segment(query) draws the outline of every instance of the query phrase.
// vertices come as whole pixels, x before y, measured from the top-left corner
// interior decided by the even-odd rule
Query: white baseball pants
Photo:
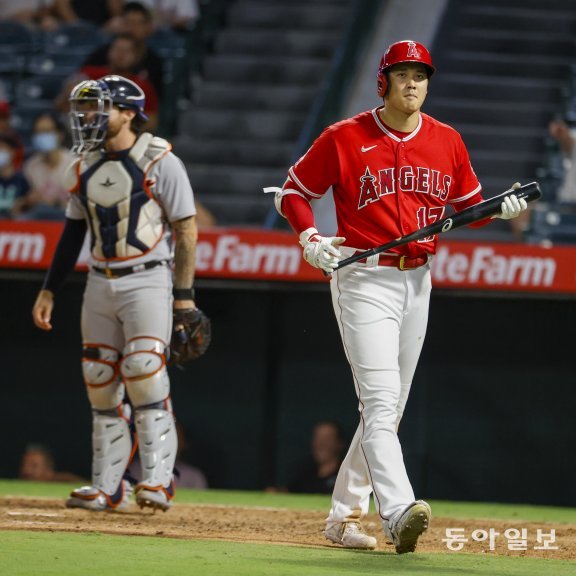
[[[430,263],[413,270],[401,271],[396,268],[375,265],[376,258],[371,258],[367,264],[355,263],[333,273],[331,284],[332,299],[346,355],[351,366],[355,387],[359,402],[360,423],[339,471],[332,498],[332,504],[327,523],[358,520],[368,513],[370,495],[373,491],[377,511],[383,520],[387,520],[415,500],[413,490],[407,475],[397,431],[406,403],[426,332],[431,284]]]

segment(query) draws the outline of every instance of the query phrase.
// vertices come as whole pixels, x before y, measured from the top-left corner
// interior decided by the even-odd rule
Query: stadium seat
[[[44,52],[48,54],[59,54],[69,52],[73,50],[76,54],[80,53],[85,56],[107,41],[107,36],[95,25],[87,22],[61,24],[57,29],[46,34],[44,45]]]
[[[39,54],[31,56],[26,65],[26,73],[31,75],[50,76],[67,76],[77,71],[82,65],[84,58],[84,54],[71,50],[66,52],[50,54]]]
[[[563,205],[558,204],[550,206],[544,207],[532,211],[529,229],[526,234],[526,242],[533,244],[558,245],[568,245],[576,243],[576,205]]]
[[[29,109],[40,110],[52,108],[54,100],[61,91],[67,77],[63,75],[59,76],[55,75],[47,76],[35,76],[24,79],[17,84],[15,92],[15,103],[22,109]]]
[[[19,106],[15,106],[11,109],[10,120],[11,126],[17,131],[25,142],[29,140],[32,130],[33,123],[36,116],[41,110],[29,108],[20,108]]]
[[[175,133],[178,116],[178,101],[186,91],[186,86],[189,81],[190,67],[188,56],[186,35],[179,34],[167,28],[158,28],[146,42],[163,60],[164,68],[163,79],[164,91],[163,104],[160,109],[159,122],[159,134],[170,135]]]
[[[186,37],[167,28],[159,28],[148,38],[147,43],[161,58],[181,58],[185,56],[186,48]]]
[[[13,101],[14,97],[15,88],[16,82],[14,77],[10,74],[0,74],[0,102],[9,102]]]
[[[15,52],[29,52],[33,49],[34,43],[32,34],[27,27],[19,23],[7,20],[0,20],[0,53],[4,53],[11,54]]]
[[[35,46],[31,32],[23,25],[15,22],[0,20],[0,74],[4,75],[11,74],[16,76],[22,73],[25,65],[26,59],[34,50]]]

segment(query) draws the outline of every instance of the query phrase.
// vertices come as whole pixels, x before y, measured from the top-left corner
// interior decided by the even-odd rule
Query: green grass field
[[[481,576],[564,576],[576,574],[576,562],[554,560],[552,551],[549,559],[459,553],[395,555],[389,552],[370,552],[328,548],[324,549],[262,544],[248,544],[232,542],[184,540],[138,536],[113,536],[97,533],[75,534],[71,533],[20,531],[0,531],[0,575],[12,576],[50,574],[65,576],[164,576],[216,575],[221,576],[310,576],[329,575],[362,576],[374,574],[412,576],[451,576],[458,575]],[[490,518],[576,524],[576,509],[511,505],[437,502],[432,502],[435,515],[459,518]],[[303,496],[249,492],[179,490],[178,501],[184,503],[271,507],[308,510],[328,510],[330,498],[323,496]],[[25,483],[12,481],[0,481],[0,496],[66,497],[70,485]]]

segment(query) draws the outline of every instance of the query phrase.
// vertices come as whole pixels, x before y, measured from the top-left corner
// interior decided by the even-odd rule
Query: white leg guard
[[[114,494],[120,485],[125,471],[129,463],[132,447],[132,440],[128,422],[121,416],[100,412],[95,412],[93,418],[93,432],[92,436],[93,444],[92,485],[108,495]]]
[[[131,340],[124,349],[123,357],[120,364],[120,371],[126,385],[129,398],[134,407],[146,406],[164,401],[169,396],[170,386],[165,360],[164,343],[157,339],[142,337]]]
[[[70,507],[79,507],[94,510],[101,510],[125,507],[132,491],[130,484],[122,479],[129,463],[132,451],[132,435],[129,427],[130,415],[130,406],[122,404],[124,393],[124,385],[119,381],[118,364],[119,352],[107,346],[87,344],[84,348],[82,363],[83,374],[90,402],[93,409],[93,421],[92,444],[93,453],[92,468],[92,485],[83,487],[73,492],[66,504]]]
[[[84,346],[82,361],[82,369],[89,400],[93,409],[98,410],[113,410],[121,404],[125,393],[124,386],[120,381],[118,365],[119,352],[112,348],[100,345],[88,344]]]
[[[75,507],[93,510],[101,510],[123,508],[127,506],[132,492],[132,488],[129,482],[123,479],[125,472],[130,460],[132,449],[132,438],[128,422],[120,409],[106,412],[94,410],[93,415],[93,426],[92,441],[93,449],[92,472],[92,485],[82,487],[74,491],[65,504],[69,507]]]
[[[139,442],[139,451],[142,468],[142,479],[136,488],[138,505],[167,510],[174,494],[173,471],[177,449],[177,438],[174,419],[169,399],[170,384],[165,364],[164,345],[161,341],[151,338],[136,338],[128,343],[121,364],[121,372],[126,384],[128,394],[135,409],[135,424]]]
[[[166,510],[170,507],[174,492],[173,472],[177,450],[177,437],[174,419],[172,412],[158,407],[148,407],[135,410],[135,423],[139,441],[139,451],[142,468],[142,480],[136,487],[136,501],[142,507],[147,506]]]

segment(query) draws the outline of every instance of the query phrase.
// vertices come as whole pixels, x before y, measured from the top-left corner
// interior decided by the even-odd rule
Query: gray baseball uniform
[[[132,452],[132,442],[124,399],[126,392],[134,411],[134,420],[139,439],[142,480],[135,489],[163,491],[169,500],[173,495],[173,469],[177,447],[165,353],[172,327],[172,234],[170,223],[192,216],[196,213],[192,188],[182,162],[170,152],[170,144],[145,132],[129,151],[112,153],[96,151],[83,155],[69,170],[68,181],[72,194],[66,212],[67,219],[87,221],[91,243],[88,278],[82,307],[83,373],[94,416],[92,487],[106,495],[110,507],[121,501],[124,484],[122,480]],[[79,492],[76,497],[87,496]]]

